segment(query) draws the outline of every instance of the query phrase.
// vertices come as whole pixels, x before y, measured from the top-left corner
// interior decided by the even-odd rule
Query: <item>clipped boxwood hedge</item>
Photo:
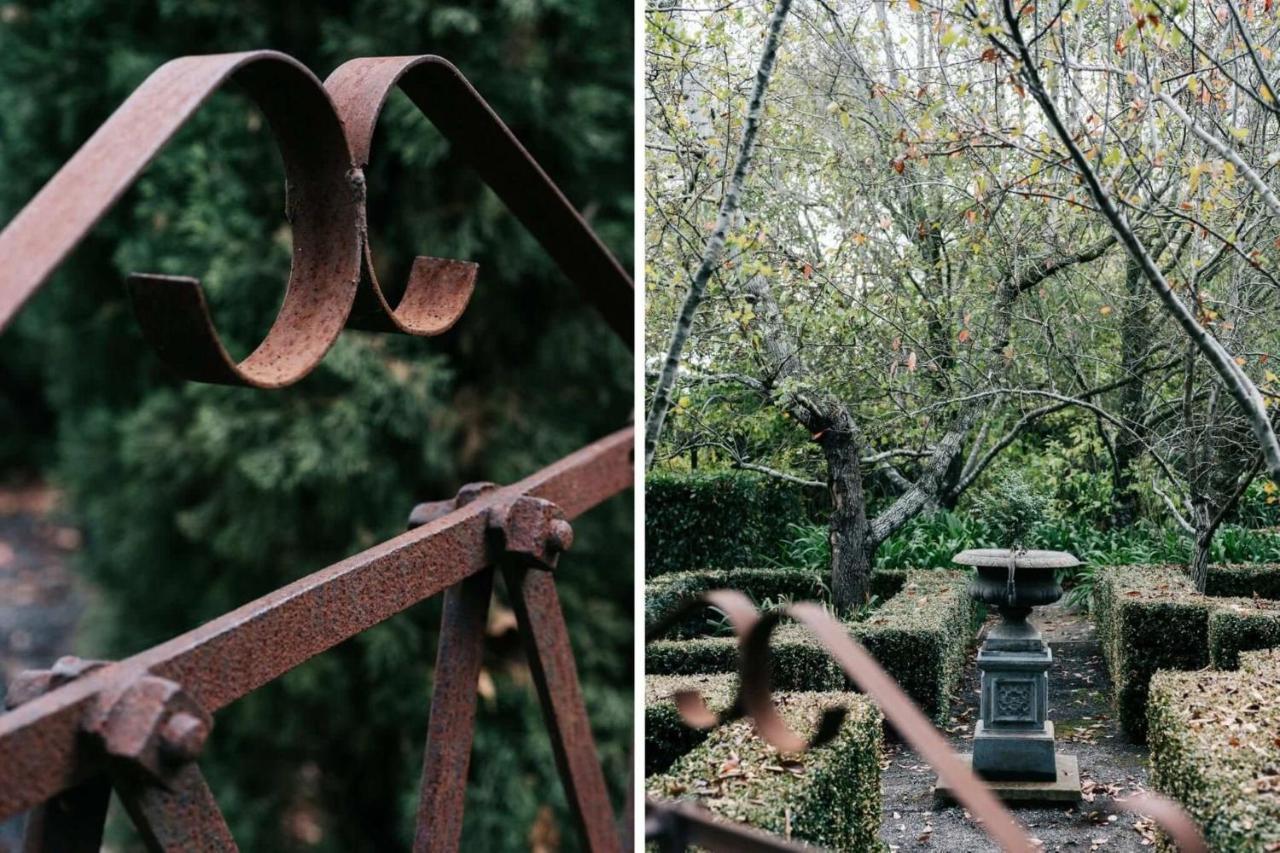
[[[849,623],[850,631],[926,713],[940,722],[946,719],[950,694],[957,684],[974,637],[972,626],[973,604],[967,593],[967,574],[963,572],[930,570],[909,572],[902,590],[861,622]],[[772,642],[774,687],[779,690],[827,691],[849,686],[841,669],[805,628],[788,622],[776,629]],[[737,672],[738,666],[737,642],[732,636],[684,640],[661,640],[646,646],[646,673],[672,675]]]
[[[1268,851],[1280,849],[1280,700],[1280,650],[1245,652],[1241,672],[1160,672],[1152,679],[1148,715],[1152,783],[1160,791],[1176,799],[1199,825],[1213,851]],[[1160,849],[1173,850],[1168,840],[1163,838]]]
[[[646,476],[645,497],[646,575],[701,569],[753,565],[785,559],[784,544],[795,535],[789,525],[822,523],[829,511],[826,491],[744,471],[710,471],[675,474],[656,471]]]
[[[720,715],[734,704],[737,687],[737,676],[733,674],[705,674],[690,676],[648,676],[645,681],[645,776],[664,771],[676,760],[707,738],[709,730],[695,729],[686,725],[680,717],[672,697],[678,690],[695,689],[702,694],[709,710]]]
[[[776,629],[771,640],[773,685],[776,690],[793,691],[829,691],[843,689],[846,680],[838,665],[802,626],[786,622]],[[691,639],[654,641],[646,647],[645,670],[650,675],[687,675],[737,672],[739,667],[738,643],[733,636]]]
[[[1232,670],[1238,667],[1241,653],[1252,650],[1269,649],[1280,645],[1280,602],[1260,602],[1258,607],[1238,606],[1225,606],[1212,613],[1209,618],[1208,633],[1210,664],[1216,669]]]
[[[713,589],[728,588],[743,592],[758,604],[785,598],[792,601],[830,600],[825,573],[813,568],[760,568],[714,569],[667,574],[649,580],[645,588],[645,619],[647,627],[652,626],[676,609],[689,598]],[[705,633],[707,612],[696,614],[670,632],[669,637],[689,637]]]
[[[1266,600],[1215,597],[1197,594],[1185,573],[1178,566],[1123,566],[1102,571],[1095,587],[1093,609],[1098,635],[1113,684],[1113,697],[1119,721],[1128,735],[1138,742],[1146,738],[1148,686],[1156,670],[1197,670],[1211,664],[1210,617],[1223,611],[1243,616],[1274,605]],[[1255,626],[1250,624],[1238,643],[1219,628],[1214,659],[1230,662],[1241,648],[1258,648]],[[1219,616],[1223,620],[1233,620],[1232,616]]]
[[[880,762],[882,751],[881,715],[867,698],[847,693],[776,694],[782,715],[797,731],[813,731],[821,710],[838,703],[850,709],[837,738],[822,747],[795,755],[782,755],[755,736],[750,721],[738,721],[717,728],[705,741],[671,766],[667,772],[649,778],[645,784],[649,796],[662,799],[691,799],[727,821],[742,822],[762,830],[835,850],[880,850],[879,833],[881,813]]]
[[[951,692],[957,687],[975,636],[973,628],[974,603],[967,591],[969,574],[957,571],[927,570],[909,572],[900,591],[862,621],[852,626],[854,636],[902,687],[925,714],[941,724],[947,719]]]
[[[1280,564],[1217,564],[1211,566],[1206,581],[1206,595],[1218,597],[1257,597],[1265,599],[1280,599]]]

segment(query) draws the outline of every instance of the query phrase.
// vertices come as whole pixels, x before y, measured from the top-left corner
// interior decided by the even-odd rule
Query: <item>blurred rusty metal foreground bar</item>
[[[486,483],[467,485],[452,500],[421,504],[411,515],[409,531],[306,577],[161,645],[115,663],[64,658],[47,670],[27,671],[11,685],[0,721],[0,819],[29,810],[26,851],[98,851],[109,795],[115,790],[150,851],[235,850],[235,843],[197,764],[218,710],[322,652],[433,595],[445,594],[414,846],[419,851],[457,849],[474,726],[477,679],[495,571],[504,576],[571,809],[588,850],[621,851],[631,831],[615,820],[589,724],[553,576],[561,554],[573,544],[571,520],[632,485],[634,430],[626,427],[505,488]],[[377,281],[369,242],[363,171],[383,101],[399,86],[516,216],[626,345],[631,347],[633,286],[629,276],[541,168],[455,67],[436,56],[361,58],[339,67],[324,84],[296,60],[271,50],[175,59],[154,71],[0,234],[0,330],[7,324],[213,92],[232,80],[262,109],[281,152],[287,179],[286,213],[294,239],[293,262],[282,306],[263,343],[237,364],[222,346],[197,279],[134,274],[127,288],[144,335],[171,368],[192,380],[272,389],[298,381],[318,364],[344,327],[418,335],[438,335],[460,320],[476,283],[475,263],[419,256],[398,305],[391,306]]]
[[[847,711],[838,705],[824,711],[812,736],[805,739],[790,729],[777,710],[772,697],[770,640],[776,627],[788,618],[804,626],[826,652],[835,659],[850,681],[877,704],[889,725],[936,771],[958,803],[970,812],[990,838],[1011,853],[1031,853],[1039,848],[988,787],[957,754],[902,688],[820,603],[802,602],[760,612],[744,594],[731,590],[714,590],[693,598],[648,631],[647,642],[659,639],[672,627],[707,607],[715,607],[727,617],[739,644],[739,687],[733,706],[721,716],[712,713],[697,690],[678,691],[674,697],[680,715],[689,726],[702,729],[745,716],[751,719],[759,736],[779,751],[795,753],[822,745],[836,736]],[[664,851],[684,850],[689,844],[713,851],[774,851],[815,849],[717,818],[692,803],[647,799],[646,804],[646,838]],[[1140,795],[1115,802],[1115,810],[1148,815],[1185,853],[1208,853],[1205,843],[1193,821],[1173,801],[1153,795]]]

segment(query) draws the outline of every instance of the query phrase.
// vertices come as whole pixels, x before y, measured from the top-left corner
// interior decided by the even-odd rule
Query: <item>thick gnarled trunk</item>
[[[868,600],[873,551],[870,545],[869,529],[860,463],[860,445],[849,423],[840,423],[828,429],[820,439],[827,464],[828,482],[832,504],[828,535],[831,553],[831,588],[833,603],[839,613],[855,612]]]

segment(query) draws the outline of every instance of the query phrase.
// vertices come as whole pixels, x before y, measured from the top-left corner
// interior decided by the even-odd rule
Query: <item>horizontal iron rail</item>
[[[82,782],[105,767],[101,753],[81,738],[81,723],[102,694],[145,673],[177,681],[210,714],[267,683],[314,656],[425,599],[438,594],[491,564],[486,535],[488,509],[519,494],[555,502],[571,520],[632,485],[634,428],[628,427],[586,446],[514,484],[487,492],[448,514],[290,584],[180,636],[124,660],[106,665],[0,717],[0,819],[22,812]]]

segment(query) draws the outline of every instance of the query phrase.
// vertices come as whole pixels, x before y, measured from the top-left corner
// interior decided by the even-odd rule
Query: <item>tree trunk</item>
[[[868,599],[873,550],[870,541],[865,497],[860,466],[860,445],[850,423],[841,421],[825,431],[820,439],[826,460],[832,507],[829,522],[829,541],[831,553],[831,588],[834,605],[838,613],[849,613],[861,607]]]
[[[1138,516],[1138,495],[1134,488],[1133,465],[1144,451],[1143,422],[1145,399],[1145,383],[1139,379],[1124,386],[1120,392],[1120,417],[1128,428],[1117,432],[1114,448],[1115,463],[1112,487],[1112,526],[1118,528],[1132,525]],[[1135,260],[1129,258],[1125,268],[1126,303],[1121,328],[1121,370],[1127,372],[1136,372],[1152,340],[1152,334],[1142,270]]]
[[[1193,551],[1190,564],[1190,574],[1197,592],[1203,593],[1206,586],[1210,555],[1210,549],[1213,537],[1213,531],[1198,531],[1194,539],[1193,546]]]

